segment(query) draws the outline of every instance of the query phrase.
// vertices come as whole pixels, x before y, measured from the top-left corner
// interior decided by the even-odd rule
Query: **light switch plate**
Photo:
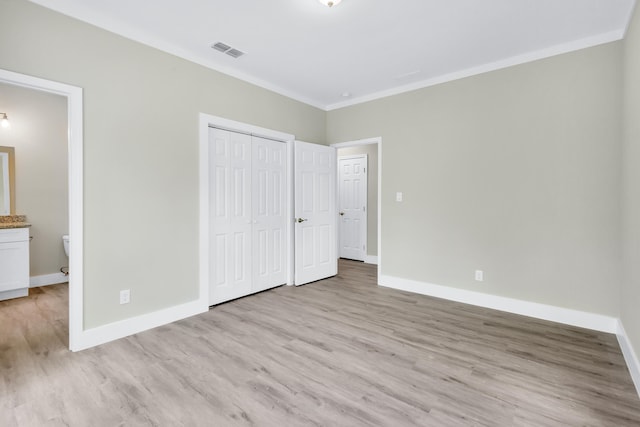
[[[121,290],[120,293],[120,304],[128,304],[130,301],[130,290],[126,289],[128,290]]]
[[[403,200],[403,193],[401,192],[397,192],[396,195],[396,201],[398,202],[402,202]]]

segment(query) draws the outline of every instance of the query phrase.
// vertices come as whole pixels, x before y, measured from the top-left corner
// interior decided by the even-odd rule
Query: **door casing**
[[[68,305],[69,319],[69,350],[74,351],[79,351],[96,345],[90,333],[84,329],[83,263],[83,250],[84,210],[83,193],[83,92],[82,88],[45,79],[0,69],[0,82],[29,89],[60,95],[67,99],[68,155],[69,232],[71,244],[69,258],[69,301]]]
[[[287,191],[286,204],[287,218],[292,218],[286,229],[288,246],[287,251],[287,285],[293,285],[293,191],[292,168],[294,135],[252,125],[215,116],[201,113],[200,118],[200,138],[199,169],[200,173],[199,188],[200,211],[199,220],[199,287],[200,301],[209,301],[209,261],[210,257],[209,238],[210,233],[209,214],[209,197],[210,193],[209,178],[209,152],[208,135],[210,127],[241,133],[282,142],[287,145],[287,166],[286,174],[287,180],[286,187]]]
[[[364,145],[377,144],[378,164],[378,202],[377,206],[378,210],[378,221],[377,225],[378,241],[378,253],[377,257],[378,273],[378,283],[379,285],[382,269],[382,257],[383,253],[382,246],[382,214],[383,214],[381,205],[382,203],[382,172],[383,168],[382,157],[382,137],[373,137],[359,140],[355,140],[331,144],[331,146],[337,149],[342,148]]]

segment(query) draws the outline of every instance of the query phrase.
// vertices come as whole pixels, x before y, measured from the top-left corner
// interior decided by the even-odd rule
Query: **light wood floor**
[[[375,286],[376,267],[341,260],[339,277],[297,288],[284,287],[214,307],[208,313],[75,354],[67,351],[67,285],[36,289],[30,297],[0,303],[0,426],[244,426],[515,426],[640,426],[640,403],[614,336],[383,288]]]

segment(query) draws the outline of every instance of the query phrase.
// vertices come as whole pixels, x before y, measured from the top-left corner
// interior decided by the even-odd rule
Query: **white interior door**
[[[209,243],[210,251],[209,270],[210,304],[216,304],[250,294],[252,289],[251,266],[252,215],[251,206],[251,136],[218,129],[209,129],[209,144],[210,192],[209,196],[210,208],[210,238]]]
[[[338,161],[339,221],[339,257],[364,261],[366,252],[367,202],[367,155],[362,155],[340,157]]]
[[[286,203],[286,167],[287,149],[284,143],[253,136],[252,143],[253,154],[252,158],[253,216],[253,292],[258,292],[276,286],[284,284],[287,280],[286,275],[286,236],[287,216],[285,211]]]
[[[295,162],[294,169],[295,243],[295,284],[300,285],[332,276],[337,274],[336,237],[336,187],[335,183],[336,175],[336,148],[296,141],[294,149]]]

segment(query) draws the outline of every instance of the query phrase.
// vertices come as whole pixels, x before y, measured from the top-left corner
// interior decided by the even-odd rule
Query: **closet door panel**
[[[252,290],[251,265],[252,261],[251,242],[252,238],[251,185],[251,136],[217,129],[210,129],[209,135],[210,195],[210,258],[209,262],[210,274],[210,304],[216,304],[249,294]]]
[[[285,212],[286,202],[285,198],[286,192],[286,144],[258,137],[253,137],[253,160],[252,165],[253,185],[253,218],[254,222],[253,237],[254,244],[253,251],[254,272],[253,277],[253,290],[256,292],[284,284],[286,280],[286,246],[285,237],[286,217]]]

